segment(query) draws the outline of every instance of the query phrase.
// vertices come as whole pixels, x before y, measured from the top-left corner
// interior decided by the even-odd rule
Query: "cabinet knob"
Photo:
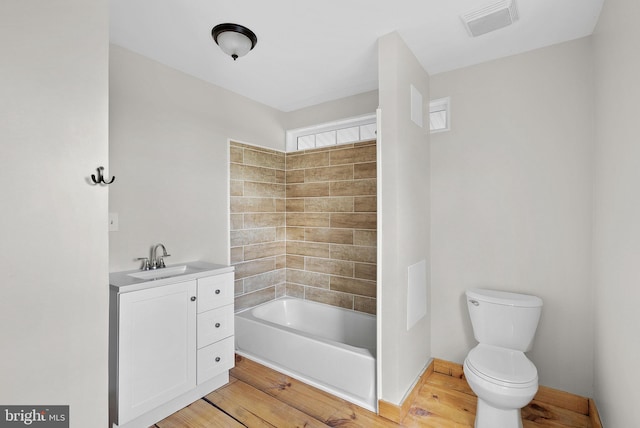
[[[196,296],[193,296],[189,299],[192,301],[196,301]]]
[[[220,323],[216,323],[215,326],[216,328],[220,328],[221,324]]]
[[[216,289],[215,292],[215,294],[220,294],[221,290],[220,289]]]
[[[220,357],[216,357],[215,360],[216,362],[220,362],[221,358]]]

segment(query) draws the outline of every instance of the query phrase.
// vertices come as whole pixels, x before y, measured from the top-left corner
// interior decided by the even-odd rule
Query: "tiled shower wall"
[[[286,167],[287,257],[286,261],[287,281],[286,294],[364,312],[375,313],[376,279],[376,220],[376,149],[375,142],[353,144],[286,154]]]
[[[375,141],[282,154],[277,151],[231,142],[231,261],[236,267],[236,308],[240,309],[253,306],[285,294],[369,313],[376,313],[376,300],[376,151]]]
[[[277,151],[231,142],[230,151],[230,230],[231,262],[235,267],[235,298],[236,309],[251,307],[279,296],[284,295],[286,278],[285,264],[286,256],[285,169],[285,154]]]

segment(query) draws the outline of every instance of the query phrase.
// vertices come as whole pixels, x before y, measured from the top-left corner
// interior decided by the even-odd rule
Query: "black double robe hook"
[[[92,181],[96,184],[103,184],[107,185],[113,183],[115,179],[115,176],[112,177],[110,181],[105,181],[105,179],[103,175],[104,167],[101,166],[97,168],[97,177],[93,173],[91,176]]]

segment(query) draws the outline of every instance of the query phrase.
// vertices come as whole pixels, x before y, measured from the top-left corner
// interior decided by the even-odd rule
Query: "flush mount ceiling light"
[[[230,23],[224,23],[215,26],[212,30],[212,36],[215,42],[219,45],[223,52],[231,56],[235,60],[239,57],[246,55],[249,51],[253,49],[257,42],[257,37],[251,30],[241,25]]]

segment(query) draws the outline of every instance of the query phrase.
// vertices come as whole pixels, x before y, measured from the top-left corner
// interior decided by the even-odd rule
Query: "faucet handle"
[[[168,254],[163,254],[163,256],[159,257],[158,266],[160,268],[165,268],[166,266],[164,261],[164,257],[168,257],[172,255]]]
[[[142,270],[149,270],[150,268],[149,258],[148,257],[145,257],[141,258],[137,258],[134,260],[142,261],[141,271]]]

